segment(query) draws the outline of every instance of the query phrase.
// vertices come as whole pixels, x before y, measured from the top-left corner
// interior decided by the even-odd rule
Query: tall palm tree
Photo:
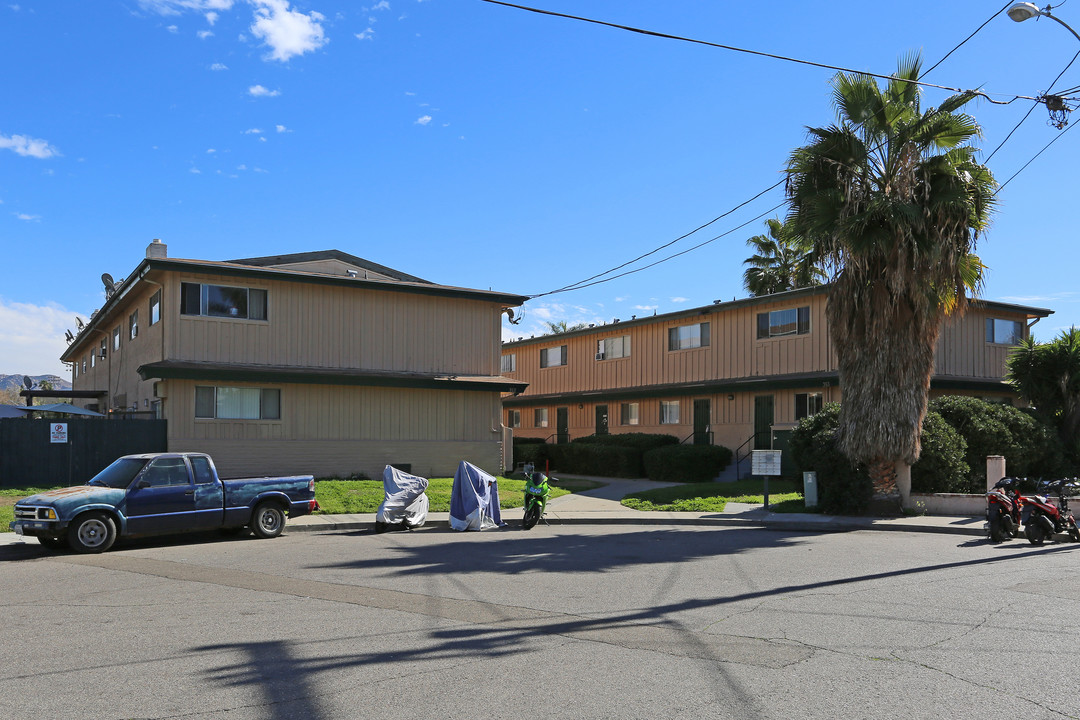
[[[989,170],[974,159],[977,149],[968,143],[982,134],[976,120],[960,111],[974,96],[968,92],[947,98],[938,108],[922,112],[918,85],[921,59],[915,54],[904,57],[883,91],[872,77],[840,73],[831,82],[839,122],[826,128],[809,128],[810,144],[793,151],[788,164],[789,225],[826,263],[833,275],[826,314],[837,353],[843,400],[837,441],[840,449],[853,461],[867,463],[878,498],[898,499],[894,469],[899,462],[913,463],[920,455],[920,428],[925,414],[936,345],[945,316],[963,310],[967,296],[981,287],[983,266],[974,252],[979,234],[986,228],[994,203],[995,180]]]
[[[824,272],[815,262],[814,256],[806,251],[792,236],[786,225],[777,219],[768,219],[767,223],[769,230],[768,235],[757,235],[748,239],[746,244],[754,249],[754,255],[744,261],[744,265],[750,265],[744,272],[743,281],[744,287],[751,296],[760,296],[819,284],[824,277]]]

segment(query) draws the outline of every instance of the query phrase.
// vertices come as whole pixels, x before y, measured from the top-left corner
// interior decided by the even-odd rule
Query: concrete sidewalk
[[[636,511],[620,505],[621,499],[631,493],[674,485],[646,480],[598,478],[588,478],[605,483],[602,487],[558,497],[549,501],[545,518],[549,525],[590,524],[651,525],[686,525],[728,527],[749,527],[820,532],[836,532],[856,530],[882,530],[912,532],[928,532],[980,536],[985,535],[983,517],[925,516],[882,518],[824,515],[812,513],[774,513],[767,511],[760,505],[728,503],[723,513]],[[373,514],[304,516],[288,522],[286,532],[332,531],[368,529],[374,526],[375,518]],[[512,527],[521,525],[523,508],[502,509],[502,520]],[[425,526],[449,527],[449,513],[429,513]]]

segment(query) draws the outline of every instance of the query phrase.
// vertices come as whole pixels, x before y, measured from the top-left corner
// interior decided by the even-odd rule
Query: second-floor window
[[[1022,325],[1019,321],[1008,320],[993,318],[986,318],[985,324],[986,330],[986,343],[1015,345],[1019,343],[1023,336]]]
[[[500,372],[504,373],[513,372],[516,370],[516,355],[512,353],[501,356],[501,363]]]
[[[149,325],[153,325],[160,321],[161,313],[161,291],[160,289],[151,296],[149,307]]]
[[[669,346],[669,351],[710,346],[710,323],[705,322],[684,326],[669,328],[668,332]]]
[[[181,293],[180,314],[185,315],[196,315],[238,319],[267,320],[267,291],[263,289],[192,283],[181,283]]]
[[[596,358],[598,360],[621,358],[630,356],[631,339],[629,335],[603,339],[598,341],[598,348]]]
[[[116,351],[120,349],[120,343],[121,331],[120,327],[116,327],[113,332],[113,350]]]
[[[810,309],[808,305],[803,307],[786,309],[757,314],[757,339],[765,339],[775,337],[806,334],[810,332]]]
[[[563,345],[551,348],[545,348],[540,350],[540,367],[543,368],[561,366],[567,365],[567,346]]]
[[[521,415],[520,410],[510,409],[507,414],[507,426],[512,428],[521,427]]]
[[[129,340],[134,340],[138,334],[138,310],[136,309],[129,317]]]
[[[534,427],[540,428],[544,428],[548,427],[548,408],[536,408],[534,411]]]

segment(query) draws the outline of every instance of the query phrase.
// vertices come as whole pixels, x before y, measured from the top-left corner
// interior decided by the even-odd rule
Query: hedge
[[[654,481],[677,482],[708,482],[713,480],[732,460],[732,451],[726,447],[711,445],[667,445],[647,451],[644,455],[645,476]]]
[[[611,446],[634,447],[643,452],[658,447],[679,444],[679,438],[666,434],[630,433],[593,435],[576,438],[571,443],[599,444]]]

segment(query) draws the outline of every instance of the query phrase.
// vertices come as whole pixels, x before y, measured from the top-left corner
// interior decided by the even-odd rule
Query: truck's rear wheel
[[[283,532],[285,521],[285,513],[278,504],[268,501],[260,504],[254,509],[251,525],[251,529],[257,537],[265,539],[277,537]]]
[[[109,549],[116,540],[116,529],[115,524],[111,517],[102,512],[88,512],[76,518],[68,530],[67,534],[68,544],[74,551],[82,553],[100,553]]]

